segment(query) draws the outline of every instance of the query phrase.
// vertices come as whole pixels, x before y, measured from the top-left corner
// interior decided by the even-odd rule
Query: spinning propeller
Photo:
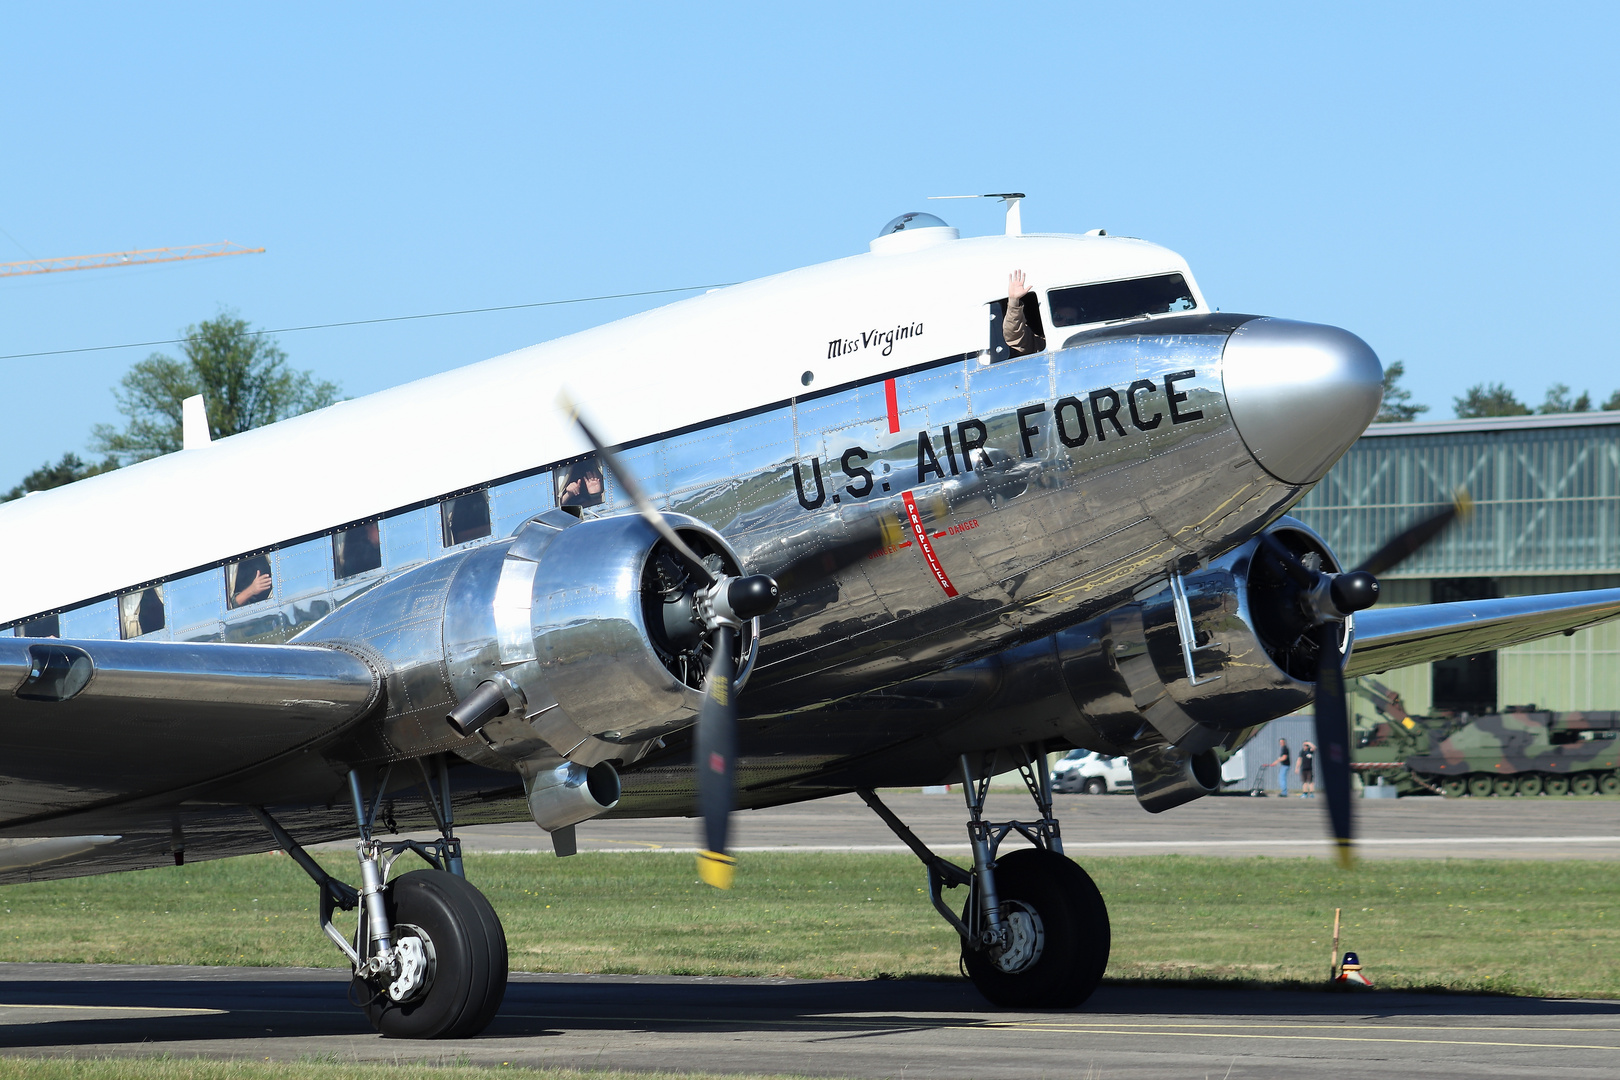
[[[1344,656],[1339,642],[1347,616],[1372,606],[1378,599],[1379,585],[1375,574],[1387,571],[1437,537],[1453,520],[1472,511],[1468,494],[1459,491],[1450,505],[1397,534],[1353,571],[1337,574],[1318,571],[1269,532],[1260,535],[1261,548],[1296,587],[1293,600],[1308,626],[1304,633],[1314,644],[1316,663],[1315,724],[1323,791],[1341,866],[1350,866],[1353,838],[1351,792],[1350,727],[1343,677]]]
[[[717,888],[730,888],[737,860],[726,853],[729,816],[734,804],[734,767],[738,710],[734,685],[739,661],[739,634],[747,622],[774,609],[779,595],[778,583],[768,575],[729,576],[718,573],[696,554],[645,495],[621,463],[585,421],[570,398],[563,393],[558,402],[594,448],[600,460],[641,516],[704,583],[690,596],[697,621],[701,621],[711,653],[696,726],[695,753],[699,808],[704,821],[705,848],[696,857],[700,879]]]

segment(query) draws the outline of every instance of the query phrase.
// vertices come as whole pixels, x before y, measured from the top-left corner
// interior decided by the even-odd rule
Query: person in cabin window
[[[583,507],[599,505],[603,500],[604,484],[600,465],[593,457],[571,465],[564,482],[558,505]]]
[[[1010,274],[1007,307],[1003,322],[1003,337],[1012,358],[1044,351],[1046,344],[1040,326],[1037,296],[1026,284],[1023,271],[1019,270]]]
[[[269,597],[272,589],[272,577],[270,564],[267,555],[257,555],[231,565],[229,572],[229,607],[238,608]]]

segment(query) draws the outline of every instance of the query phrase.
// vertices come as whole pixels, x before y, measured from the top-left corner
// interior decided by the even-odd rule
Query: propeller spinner
[[[558,401],[596,451],[602,463],[640,514],[705,583],[691,595],[696,620],[702,624],[710,655],[696,727],[695,756],[699,808],[704,824],[704,849],[696,856],[700,879],[717,888],[731,888],[737,860],[726,853],[729,819],[735,800],[734,777],[738,710],[735,683],[738,660],[738,636],[745,623],[774,609],[779,595],[778,583],[768,575],[729,576],[718,573],[701,559],[647,498],[614,453],[599,439],[566,393]]]

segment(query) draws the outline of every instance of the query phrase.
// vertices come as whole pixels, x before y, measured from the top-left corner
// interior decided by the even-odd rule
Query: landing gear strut
[[[442,759],[435,759],[432,773],[420,759],[423,795],[441,835],[436,842],[375,840],[372,831],[392,770],[386,768],[368,805],[357,770],[347,775],[359,834],[356,848],[362,885],[358,890],[332,877],[261,807],[253,810],[279,844],[321,888],[320,926],[350,960],[354,973],[351,996],[382,1035],[400,1038],[447,1038],[472,1036],[487,1026],[502,1002],[507,979],[507,945],[500,921],[482,893],[465,881],[459,840],[454,835],[448,771]],[[393,864],[407,851],[417,853],[433,869],[410,872],[389,883]],[[359,910],[352,941],[331,922],[335,910]]]
[[[961,761],[974,866],[971,872],[934,854],[869,788],[857,793],[919,858],[927,870],[931,902],[962,939],[962,963],[974,984],[989,1001],[1007,1008],[1063,1008],[1081,1005],[1096,988],[1106,968],[1110,947],[1110,928],[1106,906],[1094,883],[1080,867],[1062,854],[1060,828],[1052,813],[1051,780],[1039,747],[1020,748],[1020,772],[1040,816],[1034,821],[989,822],[983,817],[993,758]],[[942,890],[967,884],[970,893],[959,918],[946,902]],[[997,857],[1001,842],[1015,831],[1034,846]]]

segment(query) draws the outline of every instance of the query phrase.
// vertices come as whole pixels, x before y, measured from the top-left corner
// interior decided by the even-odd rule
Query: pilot
[[[267,556],[259,555],[235,563],[229,598],[231,608],[238,608],[270,596],[272,585],[271,569]]]
[[[603,500],[603,480],[600,466],[594,458],[575,463],[570,469],[563,486],[560,505],[582,507],[599,505]]]
[[[1036,295],[1026,284],[1023,270],[1013,271],[1009,278],[1008,303],[1003,322],[1003,338],[1008,348],[1010,357],[1029,355],[1044,350],[1046,345],[1040,326]]]

